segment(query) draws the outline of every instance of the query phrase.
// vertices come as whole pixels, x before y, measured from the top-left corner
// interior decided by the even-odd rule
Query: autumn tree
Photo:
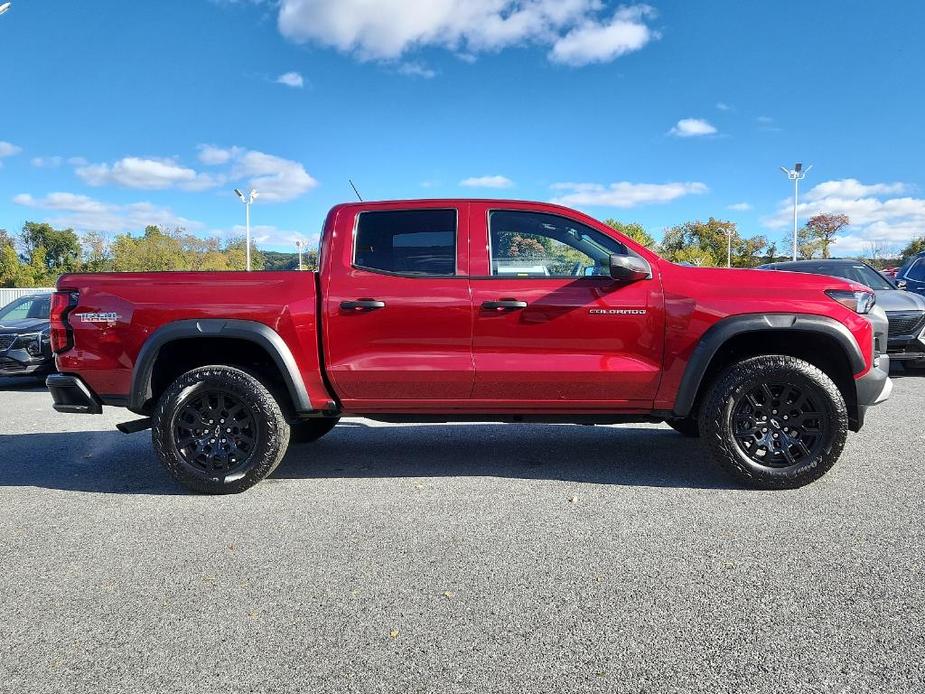
[[[735,222],[720,220],[711,217],[705,222],[697,221],[687,222],[667,229],[660,247],[662,254],[669,260],[707,266],[725,266],[728,246],[731,237],[731,259],[733,267],[753,267],[762,260],[761,256],[767,245],[767,240],[764,236],[744,237],[740,235]]]
[[[823,213],[811,217],[806,224],[798,233],[798,244],[801,256],[808,259],[813,258],[815,254],[821,252],[822,258],[826,259],[830,258],[830,246],[836,240],[836,236],[842,229],[850,224],[849,216],[842,214],[835,214]]]
[[[921,252],[925,252],[925,236],[919,236],[911,240],[906,247],[901,250],[901,258],[903,262]]]
[[[617,231],[630,238],[646,248],[653,249],[657,246],[655,240],[640,223],[624,223],[608,217],[604,223]]]

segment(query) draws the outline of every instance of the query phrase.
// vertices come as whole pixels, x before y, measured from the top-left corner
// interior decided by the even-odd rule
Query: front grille
[[[917,312],[887,312],[887,316],[889,321],[889,336],[892,337],[904,335],[917,335],[925,325],[925,312],[915,311]]]
[[[13,343],[16,339],[17,335],[11,335],[7,334],[5,335],[0,335],[0,351],[4,351],[8,349]]]

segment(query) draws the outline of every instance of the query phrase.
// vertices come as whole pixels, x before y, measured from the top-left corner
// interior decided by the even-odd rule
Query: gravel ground
[[[0,692],[580,692],[925,692],[925,500],[925,378],[897,378],[893,399],[870,412],[865,431],[851,437],[841,461],[823,480],[797,491],[763,492],[738,489],[707,461],[700,447],[663,426],[391,425],[348,419],[321,442],[293,448],[273,477],[241,496],[215,498],[187,495],[172,483],[153,457],[148,433],[121,435],[112,426],[130,417],[116,409],[96,417],[56,414],[42,389],[0,380]]]

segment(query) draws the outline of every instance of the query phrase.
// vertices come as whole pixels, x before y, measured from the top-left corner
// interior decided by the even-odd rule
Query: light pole
[[[296,240],[295,243],[297,248],[298,254],[298,267],[299,271],[303,271],[302,254],[303,242],[300,240]]]
[[[798,189],[799,183],[811,169],[813,165],[811,165],[804,170],[802,163],[796,163],[793,169],[788,169],[783,166],[779,167],[794,183],[793,231],[792,251],[793,261],[798,259],[797,241],[798,231],[797,211],[798,201]]]
[[[7,12],[10,8],[12,3],[10,2],[2,2],[4,3],[0,3],[0,15],[1,15]]]
[[[251,247],[250,224],[250,207],[259,194],[255,189],[251,189],[247,197],[245,196],[240,189],[236,188],[233,190],[245,206],[246,246],[246,270],[251,272]]]
[[[731,249],[732,231],[731,226],[727,231],[727,268],[731,268]]]

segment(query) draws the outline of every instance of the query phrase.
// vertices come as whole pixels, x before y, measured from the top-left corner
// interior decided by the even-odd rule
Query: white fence
[[[47,287],[43,288],[0,288],[0,308],[22,296],[34,294],[49,293],[54,291],[54,287]]]

